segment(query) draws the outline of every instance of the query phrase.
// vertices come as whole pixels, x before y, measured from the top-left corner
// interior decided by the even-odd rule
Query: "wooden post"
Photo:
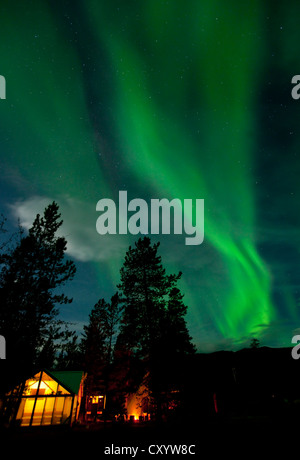
[[[38,385],[37,392],[36,392],[34,404],[32,412],[30,421],[29,426],[32,426],[32,423],[35,409],[38,396],[40,385],[42,378],[43,371],[41,371]]]

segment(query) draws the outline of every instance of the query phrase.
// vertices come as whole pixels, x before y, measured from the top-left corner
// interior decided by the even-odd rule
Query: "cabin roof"
[[[71,392],[71,393],[78,394],[83,375],[83,371],[58,371],[46,370],[45,368],[45,372],[50,376],[56,380],[65,388]]]

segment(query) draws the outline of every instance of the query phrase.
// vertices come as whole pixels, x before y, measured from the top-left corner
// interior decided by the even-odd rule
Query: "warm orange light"
[[[103,399],[103,396],[96,395],[98,396],[91,396],[90,398],[92,403],[95,404],[93,403],[98,403],[100,399]]]
[[[137,421],[139,420],[139,414],[135,413],[130,413],[132,414],[128,414],[128,420],[132,420]]]

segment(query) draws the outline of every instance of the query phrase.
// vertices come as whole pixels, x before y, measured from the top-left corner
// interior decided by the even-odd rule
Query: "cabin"
[[[86,422],[91,422],[99,420],[103,414],[103,413],[105,406],[105,396],[99,393],[100,394],[86,395],[85,400],[84,419],[82,419]]]
[[[9,409],[10,417],[9,424],[16,424],[20,426],[33,426],[56,425],[67,424],[71,425],[78,420],[81,402],[83,395],[83,385],[85,378],[85,374],[81,371],[55,371],[41,370],[32,377],[23,382],[7,395],[6,401],[6,405]]]

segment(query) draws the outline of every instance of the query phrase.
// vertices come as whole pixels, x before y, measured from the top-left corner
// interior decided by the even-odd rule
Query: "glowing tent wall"
[[[67,423],[71,424],[78,418],[81,399],[83,392],[83,372],[60,372],[53,373],[41,371],[32,378],[28,379],[22,386],[20,403],[16,417],[16,422],[23,426],[52,425]]]

